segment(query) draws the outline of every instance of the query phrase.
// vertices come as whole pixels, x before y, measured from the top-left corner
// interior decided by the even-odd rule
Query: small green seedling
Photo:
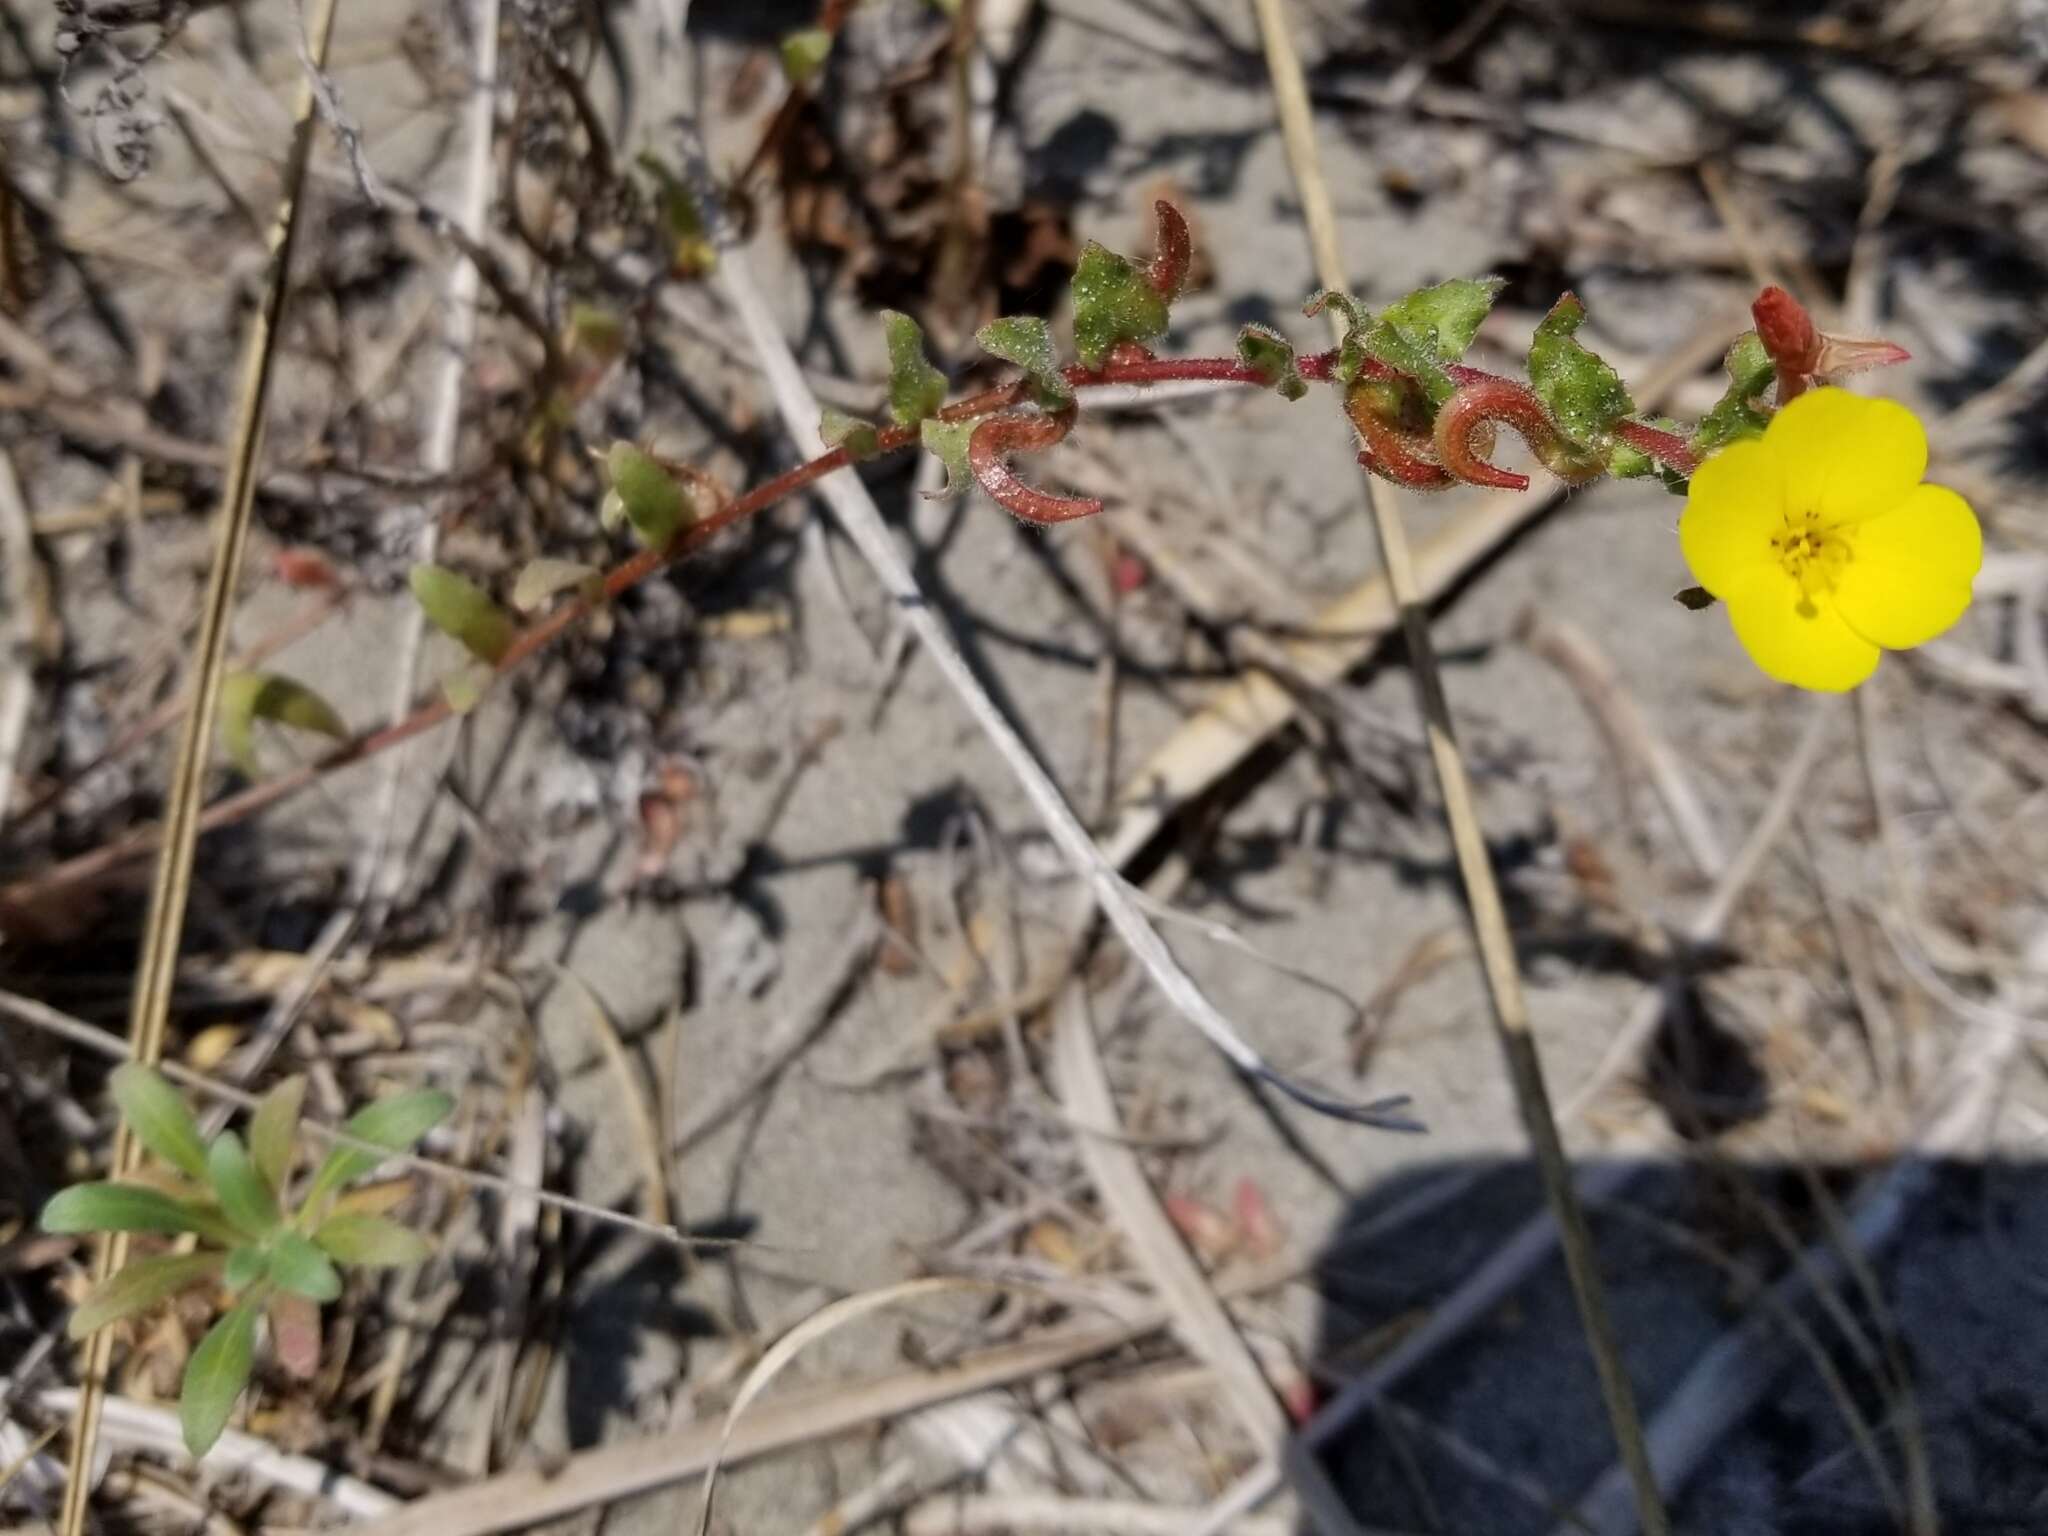
[[[52,1197],[41,1214],[42,1229],[49,1233],[134,1232],[193,1237],[198,1249],[132,1259],[79,1303],[67,1328],[78,1339],[204,1283],[224,1288],[234,1300],[190,1357],[181,1386],[180,1413],[184,1440],[195,1457],[214,1445],[251,1376],[259,1321],[267,1312],[278,1352],[293,1371],[309,1375],[318,1353],[318,1306],[341,1295],[340,1267],[399,1267],[418,1263],[432,1251],[426,1238],[382,1216],[351,1208],[345,1187],[379,1166],[380,1153],[341,1144],[326,1156],[294,1208],[289,1199],[305,1082],[297,1076],[281,1083],[262,1100],[249,1121],[247,1144],[231,1130],[206,1143],[180,1093],[154,1069],[130,1062],[113,1073],[112,1091],[135,1138],[163,1164],[136,1181],[100,1181],[73,1186]],[[360,1111],[342,1127],[350,1137],[388,1152],[405,1152],[449,1113],[453,1103],[444,1092],[421,1090],[389,1096]]]

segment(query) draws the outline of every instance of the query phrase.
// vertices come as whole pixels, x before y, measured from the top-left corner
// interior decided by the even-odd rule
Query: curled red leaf
[[[1088,497],[1059,497],[1022,482],[1006,462],[1010,454],[1045,450],[1065,439],[1076,415],[1071,408],[1053,413],[1002,412],[986,419],[973,430],[968,447],[969,465],[978,483],[993,499],[1022,520],[1045,526],[1094,515],[1103,511],[1103,501]]]
[[[1438,411],[1434,430],[1437,454],[1444,467],[1459,480],[1485,487],[1517,491],[1529,488],[1528,477],[1498,468],[1484,457],[1493,447],[1490,427],[1503,425],[1518,434],[1547,469],[1569,484],[1581,484],[1598,477],[1605,466],[1564,439],[1541,399],[1526,386],[1509,379],[1484,376],[1462,383]]]
[[[1186,279],[1192,256],[1191,234],[1185,218],[1171,202],[1162,199],[1154,202],[1158,226],[1155,253],[1145,272],[1146,282],[1168,302],[1178,295]]]
[[[1364,445],[1358,461],[1367,470],[1406,488],[1426,491],[1446,488],[1456,481],[1431,455],[1431,440],[1425,430],[1408,415],[1409,392],[1398,388],[1392,390],[1376,387],[1381,381],[1362,378],[1346,393],[1345,408]]]

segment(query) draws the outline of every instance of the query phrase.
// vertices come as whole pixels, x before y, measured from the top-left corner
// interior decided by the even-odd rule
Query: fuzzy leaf
[[[1072,402],[1074,393],[1061,373],[1049,324],[1039,317],[1005,317],[989,323],[976,332],[976,340],[983,350],[1022,369],[1031,379],[1038,404],[1048,409],[1058,409]]]
[[[1572,293],[1561,296],[1537,328],[1529,354],[1530,385],[1547,406],[1564,437],[1583,448],[1598,448],[1604,441],[1615,423],[1635,408],[1623,381],[1612,367],[1578,342],[1574,336],[1586,317],[1584,307]]]
[[[535,612],[560,593],[573,589],[586,601],[594,603],[603,600],[602,574],[590,565],[564,560],[539,558],[522,567],[516,579],[511,597],[513,607],[524,613]]]
[[[822,408],[819,426],[820,437],[828,448],[845,448],[851,461],[861,462],[874,457],[880,452],[879,434],[873,422],[828,405]]]
[[[131,1260],[94,1290],[74,1310],[67,1324],[67,1333],[73,1340],[84,1338],[103,1327],[146,1310],[220,1272],[223,1258],[217,1251],[188,1254],[161,1255]]]
[[[968,458],[969,442],[977,422],[967,421],[952,423],[928,417],[921,425],[922,445],[941,460],[947,471],[946,483],[939,490],[925,493],[929,500],[949,500],[964,494],[974,480]]]
[[[451,1111],[454,1100],[438,1090],[414,1090],[383,1099],[358,1112],[343,1127],[351,1136],[395,1152],[408,1150]],[[375,1169],[383,1159],[375,1154],[340,1145],[332,1151],[320,1169],[306,1204],[310,1208],[322,1197]]]
[[[276,1228],[281,1218],[275,1194],[260,1174],[235,1133],[228,1130],[216,1138],[208,1150],[208,1175],[223,1212],[235,1228],[253,1238],[263,1238]]]
[[[653,457],[626,441],[613,442],[606,456],[607,473],[624,515],[647,548],[665,549],[680,529],[691,520],[693,510],[690,496],[676,478]]]
[[[1092,240],[1084,245],[1072,283],[1076,353],[1083,366],[1099,369],[1113,345],[1121,340],[1148,341],[1164,335],[1169,327],[1169,303],[1147,281],[1142,267]]]
[[[153,1067],[130,1061],[115,1069],[110,1078],[111,1093],[133,1133],[147,1150],[188,1176],[204,1180],[207,1170],[207,1153],[196,1122],[180,1092]]]
[[[900,425],[909,426],[935,414],[944,402],[947,387],[945,377],[925,357],[923,332],[912,317],[889,309],[881,311],[890,363],[889,407],[892,418]]]
[[[59,1192],[44,1207],[39,1220],[43,1231],[51,1233],[118,1231],[170,1234],[193,1232],[217,1238],[233,1236],[233,1230],[218,1213],[177,1199],[145,1185],[104,1181],[75,1185]]]
[[[411,567],[408,581],[428,620],[480,660],[495,664],[509,648],[517,631],[513,620],[480,587],[457,573],[439,565],[421,564]]]
[[[1358,340],[1366,354],[1417,379],[1434,404],[1442,404],[1457,388],[1442,365],[1459,360],[1470,345],[1505,281],[1496,278],[1483,280],[1455,279],[1414,292],[1388,306]]]
[[[224,1282],[230,1291],[238,1293],[265,1276],[269,1266],[269,1254],[264,1248],[247,1243],[231,1250],[227,1256],[223,1277]]]
[[[270,1252],[269,1272],[271,1279],[283,1290],[319,1303],[332,1302],[341,1294],[341,1278],[329,1256],[301,1233],[288,1231],[279,1235]]]
[[[1704,416],[1690,446],[1703,455],[1712,453],[1737,438],[1761,435],[1769,423],[1769,412],[1755,403],[1771,386],[1775,378],[1775,367],[1759,336],[1753,330],[1738,337],[1723,361],[1731,382],[1720,401]]]
[[[1276,331],[1260,325],[1248,324],[1241,328],[1237,345],[1239,356],[1247,366],[1258,372],[1265,386],[1276,390],[1284,400],[1294,401],[1305,397],[1308,387],[1298,372],[1293,345]]]
[[[184,1374],[180,1400],[180,1417],[184,1441],[193,1456],[202,1457],[217,1441],[251,1375],[259,1303],[253,1298],[240,1302],[218,1321],[195,1349]]]
[[[780,58],[785,75],[792,85],[801,86],[813,79],[823,67],[832,50],[834,38],[832,32],[825,28],[815,27],[795,31],[784,36],[779,46]]]
[[[314,1233],[314,1241],[335,1260],[346,1265],[369,1267],[407,1267],[423,1261],[434,1251],[426,1238],[398,1223],[378,1216],[354,1212],[338,1212],[326,1219]]]
[[[304,1076],[294,1075],[277,1084],[261,1101],[250,1122],[250,1152],[258,1172],[269,1187],[281,1197],[289,1180],[306,1083]]]

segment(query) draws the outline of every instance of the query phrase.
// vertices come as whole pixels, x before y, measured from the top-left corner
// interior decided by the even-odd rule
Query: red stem
[[[1699,458],[1681,436],[1635,421],[1621,420],[1611,429],[1616,438],[1689,477],[1699,466]]]

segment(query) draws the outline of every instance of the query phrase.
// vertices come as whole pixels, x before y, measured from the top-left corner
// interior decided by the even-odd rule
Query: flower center
[[[1810,510],[1801,513],[1785,512],[1781,530],[1771,538],[1772,548],[1784,569],[1800,586],[1801,596],[1798,611],[1802,617],[1816,617],[1815,596],[1831,593],[1854,555],[1846,528],[1823,523],[1818,513]]]

